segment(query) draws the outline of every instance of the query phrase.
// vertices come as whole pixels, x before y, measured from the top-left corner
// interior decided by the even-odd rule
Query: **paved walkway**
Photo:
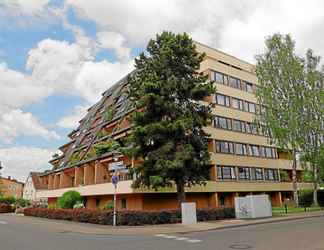
[[[151,235],[160,234],[181,233],[185,234],[186,233],[230,228],[241,227],[251,225],[270,223],[316,217],[324,217],[324,209],[323,211],[311,212],[304,214],[304,213],[261,219],[239,220],[238,219],[201,222],[193,225],[171,224],[156,225],[134,226],[120,226],[114,227],[106,225],[99,225],[59,220],[52,220],[41,218],[22,216],[24,215],[4,214],[0,215],[0,220],[11,221],[24,221],[24,223],[34,224],[40,227],[48,228],[49,226],[56,231],[69,232],[73,232],[85,234],[100,235]]]

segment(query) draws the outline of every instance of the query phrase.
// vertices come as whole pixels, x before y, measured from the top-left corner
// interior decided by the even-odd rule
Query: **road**
[[[91,234],[76,232],[72,230],[69,223],[63,224],[65,229],[59,228],[60,222],[43,219],[1,214],[0,217],[0,250],[112,250],[170,250],[175,249],[180,250],[203,249],[223,250],[234,249],[281,250],[324,250],[324,217],[311,218],[293,221],[280,222],[258,225],[248,226],[236,228],[179,234],[117,235]]]

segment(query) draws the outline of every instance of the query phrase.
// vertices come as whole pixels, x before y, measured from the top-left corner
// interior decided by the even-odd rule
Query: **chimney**
[[[8,180],[11,180],[11,176],[8,176]]]

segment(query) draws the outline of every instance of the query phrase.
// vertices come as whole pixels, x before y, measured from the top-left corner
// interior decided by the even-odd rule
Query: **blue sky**
[[[5,167],[1,175],[11,175],[23,181],[30,171],[42,171],[50,168],[48,161],[59,146],[68,141],[67,134],[75,128],[89,106],[98,101],[102,92],[133,69],[134,59],[145,47],[149,39],[165,29],[175,32],[187,32],[196,40],[253,63],[255,54],[262,52],[265,37],[276,32],[289,33],[296,39],[297,51],[302,54],[309,46],[319,55],[324,55],[322,32],[324,21],[324,1],[314,0],[296,2],[292,0],[281,1],[255,0],[246,1],[230,0],[213,2],[206,0],[199,1],[189,0],[140,0],[136,1],[128,0],[121,1],[117,0],[104,1],[100,0],[35,0],[31,1],[17,0],[3,0],[0,4],[0,159]],[[303,13],[313,13],[306,17]]]

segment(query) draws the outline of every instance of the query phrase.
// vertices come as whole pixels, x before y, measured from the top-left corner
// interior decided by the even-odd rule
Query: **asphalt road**
[[[170,250],[175,249],[180,250],[203,249],[223,250],[234,249],[283,250],[324,250],[324,217],[311,218],[293,221],[289,221],[227,229],[182,234],[140,235],[125,236],[117,235],[90,234],[71,231],[68,222],[64,231],[55,226],[56,221],[45,220],[34,218],[27,220],[23,217],[8,215],[0,215],[0,250],[112,250]]]

